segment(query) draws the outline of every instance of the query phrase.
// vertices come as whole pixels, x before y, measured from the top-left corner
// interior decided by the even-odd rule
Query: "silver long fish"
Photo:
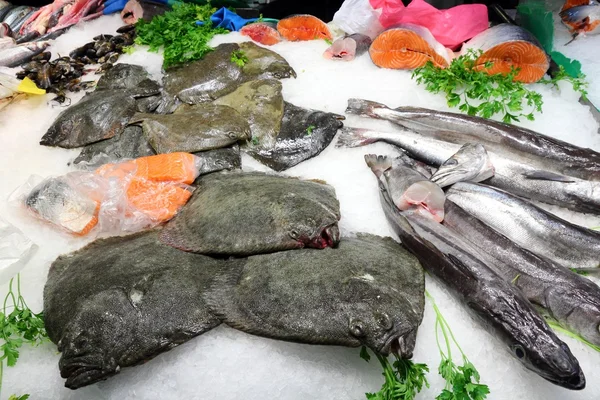
[[[480,251],[479,258],[506,281],[519,288],[532,304],[542,307],[546,313],[566,329],[578,334],[593,344],[600,346],[600,287],[589,280],[521,247],[465,211],[451,201],[446,201],[444,225],[461,236]]]
[[[600,233],[568,222],[532,204],[509,193],[486,185],[461,182],[452,186],[447,192],[447,198],[469,213],[522,247],[540,256],[548,259],[566,268],[585,269],[598,269],[600,265]]]
[[[391,109],[382,104],[370,101],[357,99],[349,99],[347,113],[387,120],[430,137],[462,145],[469,142],[483,144],[487,150],[530,165],[540,170],[554,172],[584,179],[600,181],[600,153],[564,142],[527,129],[482,118],[421,108],[405,107]]]
[[[461,147],[457,153],[444,162],[431,178],[431,181],[436,183],[441,187],[449,186],[457,182],[461,181],[480,182],[490,178],[494,175],[494,167],[488,154],[483,145],[467,143]]]
[[[541,171],[525,163],[508,158],[488,150],[488,154],[495,171],[494,176],[487,181],[490,185],[504,189],[516,195],[535,200],[564,207],[581,212],[600,214],[600,182],[584,180],[576,178],[562,176],[551,172]],[[439,166],[460,150],[461,145],[441,140],[406,129],[392,133],[347,127],[343,127],[335,146],[340,147],[353,147],[362,146],[381,141],[401,147],[414,157],[430,165]]]
[[[441,281],[459,299],[470,309],[494,336],[501,340],[514,357],[525,367],[551,382],[570,389],[579,390],[585,388],[585,378],[577,360],[572,354],[568,346],[558,338],[519,291],[501,278],[482,262],[466,250],[470,247],[465,241],[442,225],[432,220],[409,211],[401,212],[395,207],[383,183],[379,180],[381,202],[388,221],[403,243],[421,262],[424,268]]]
[[[6,49],[0,51],[0,66],[13,67],[20,65],[30,60],[36,55],[44,51],[49,46],[49,42],[34,42],[20,45]]]

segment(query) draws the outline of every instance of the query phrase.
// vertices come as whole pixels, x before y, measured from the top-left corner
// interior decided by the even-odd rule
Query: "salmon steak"
[[[267,22],[256,22],[247,25],[243,27],[240,31],[242,35],[250,37],[254,41],[261,44],[270,46],[281,42],[282,38],[280,34],[277,30],[277,26],[275,23]]]
[[[470,49],[484,51],[475,63],[477,69],[482,70],[490,74],[509,74],[513,68],[519,70],[513,80],[525,83],[533,83],[539,81],[544,75],[548,69],[550,60],[540,43],[530,32],[518,26],[510,24],[499,24],[477,35],[464,45],[460,53],[464,54]],[[485,63],[492,63],[487,69]]]
[[[400,24],[386,30],[376,37],[369,49],[369,53],[374,64],[382,68],[397,69],[413,69],[421,67],[430,61],[436,66],[444,68],[450,64],[452,52],[439,43],[435,39],[428,29],[414,24]]]
[[[305,41],[323,39],[332,40],[333,37],[327,25],[319,19],[310,15],[294,15],[278,21],[277,28],[282,37],[290,41]]]

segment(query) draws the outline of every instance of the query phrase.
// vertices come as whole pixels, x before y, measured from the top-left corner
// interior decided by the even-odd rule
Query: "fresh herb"
[[[588,346],[596,351],[600,352],[600,347],[588,341],[582,337],[577,334],[567,330],[560,326],[557,321],[550,317],[545,316],[546,321],[551,328],[556,331],[574,339]]]
[[[544,84],[549,84],[558,89],[558,82],[562,80],[569,82],[572,86],[574,90],[580,92],[581,96],[586,100],[588,92],[586,90],[589,84],[585,80],[585,75],[581,72],[577,77],[573,77],[568,74],[563,66],[559,66],[559,70],[552,79],[543,79],[538,82]]]
[[[164,48],[164,68],[200,59],[213,49],[207,45],[215,34],[228,33],[224,28],[213,28],[210,16],[217,10],[209,4],[201,5],[186,3],[181,3],[173,5],[173,10],[161,15],[155,16],[149,23],[140,18],[136,24],[137,36],[135,42],[141,45],[148,45],[150,51],[157,52],[160,48]],[[197,25],[195,21],[202,21],[203,25]]]
[[[522,274],[517,274],[513,280],[512,279],[511,284],[514,284],[512,285],[516,284],[516,283],[518,279],[521,275]]]
[[[584,276],[588,276],[589,274],[589,272],[584,270],[580,270],[575,268],[569,268],[571,271],[577,274]]]
[[[380,391],[376,393],[367,393],[366,398],[370,400],[412,400],[422,390],[423,386],[430,387],[424,373],[429,372],[428,367],[424,364],[416,364],[409,360],[400,359],[396,356],[396,360],[391,365],[388,358],[376,353],[375,354],[383,369],[383,374],[385,381]],[[363,346],[360,352],[360,357],[369,363],[370,357],[367,348]]]
[[[253,136],[251,141],[253,145],[257,145],[259,144],[259,140],[258,137]]]
[[[135,46],[133,45],[129,45],[131,46],[126,46],[122,48],[122,52],[125,54],[132,54],[135,50]]]
[[[495,74],[489,75],[476,64],[476,60],[483,53],[470,50],[466,54],[454,59],[448,68],[435,67],[430,61],[423,67],[415,69],[412,76],[420,84],[424,84],[426,89],[433,93],[445,93],[447,102],[450,107],[458,107],[460,111],[473,115],[489,118],[497,114],[503,115],[503,122],[509,123],[523,117],[534,121],[533,111],[541,112],[543,102],[541,95],[536,92],[525,88],[524,84],[513,80],[519,70],[512,69],[507,75]],[[529,108],[529,112],[524,111],[524,103]],[[489,68],[492,63],[486,63],[484,67]]]
[[[436,323],[435,325],[437,346],[441,356],[441,361],[438,370],[439,374],[446,380],[446,386],[436,398],[436,400],[483,400],[490,392],[488,386],[480,383],[480,376],[474,365],[469,361],[456,340],[450,328],[430,294],[426,291],[425,293],[431,302],[436,315]],[[462,355],[463,366],[457,366],[452,358],[450,338]],[[442,348],[439,338],[440,330],[444,338],[445,346],[445,352]]]
[[[260,12],[259,17],[256,22],[263,22],[264,18],[262,12],[261,14]]]
[[[248,58],[244,52],[245,51],[239,50],[237,50],[232,52],[230,61],[240,67],[242,67],[249,61]]]
[[[332,43],[332,40],[325,38],[324,40],[328,45],[332,45],[333,41]]]
[[[10,400],[28,400],[30,396],[29,394],[22,395],[17,397],[17,396],[13,394],[7,399]]]
[[[312,135],[313,130],[317,127],[313,125],[311,125],[307,127],[306,131],[306,135],[308,136]]]

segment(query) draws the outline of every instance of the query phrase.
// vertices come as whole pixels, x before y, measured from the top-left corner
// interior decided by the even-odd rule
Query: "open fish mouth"
[[[337,224],[334,225],[331,225],[321,230],[320,236],[315,237],[308,241],[305,245],[307,247],[322,249],[328,247],[336,247],[340,240],[340,233]]]
[[[407,349],[406,344],[405,337],[407,334],[406,332],[401,334],[397,332],[391,334],[377,352],[387,357],[391,353],[392,353],[400,358],[405,359],[411,359],[413,355],[413,349]]]
[[[581,390],[585,388],[586,384],[586,380],[583,372],[580,368],[570,376],[558,376],[547,374],[541,373],[543,372],[538,372],[542,377],[552,383],[570,390]]]
[[[62,359],[59,363],[61,377],[66,379],[65,387],[72,389],[76,389],[87,385],[91,382],[95,382],[116,373],[119,368],[107,369],[100,367],[96,364],[88,361],[83,357],[78,357],[64,363]]]

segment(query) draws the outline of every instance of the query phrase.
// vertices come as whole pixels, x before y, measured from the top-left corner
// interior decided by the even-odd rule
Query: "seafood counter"
[[[18,45],[14,39],[0,53],[0,108],[1,163],[4,174],[0,186],[0,246],[13,249],[0,257],[0,282],[6,297],[3,314],[2,396],[14,400],[27,393],[31,399],[238,398],[503,399],[588,399],[599,398],[600,292],[596,279],[600,261],[600,134],[590,109],[578,102],[580,77],[543,80],[552,60],[533,36],[517,25],[503,24],[471,34],[462,52],[454,52],[435,30],[405,22],[374,34],[345,32],[312,16],[293,16],[278,21],[238,21],[224,9],[187,5],[159,11],[138,2],[123,19],[146,12],[147,19],[124,26],[121,16],[98,16],[100,3],[80,4],[79,18],[96,19],[71,26],[72,17],[54,17],[48,8],[22,17],[21,33],[33,15],[50,15],[47,30],[69,25],[60,37]],[[460,67],[500,93],[519,90],[519,105],[488,97],[430,89]],[[180,46],[187,34],[198,47],[188,51]],[[570,46],[599,37],[580,35]],[[510,53],[511,63],[493,61]],[[168,26],[181,32],[159,35]]]

